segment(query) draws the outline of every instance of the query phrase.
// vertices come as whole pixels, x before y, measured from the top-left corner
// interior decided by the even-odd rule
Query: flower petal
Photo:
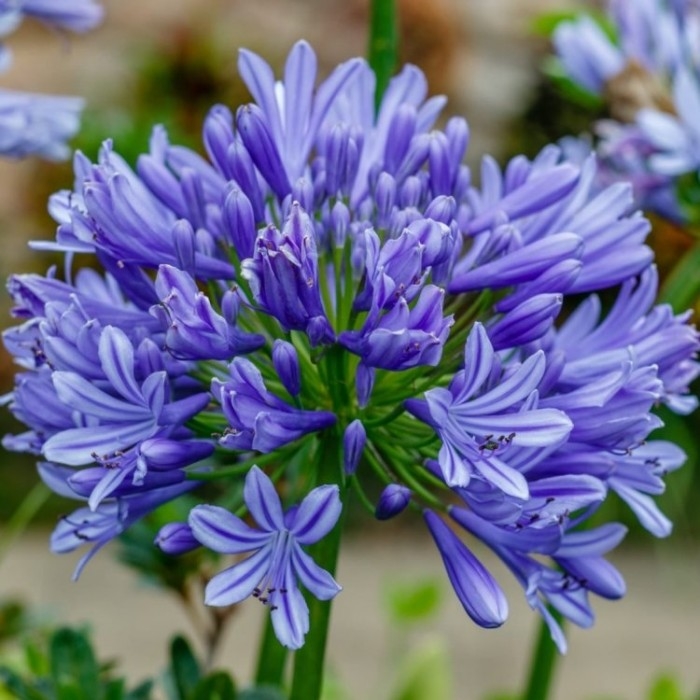
[[[286,593],[277,597],[275,600],[278,607],[271,611],[272,624],[278,641],[284,646],[290,649],[297,649],[303,646],[305,636],[309,628],[309,610],[306,601],[290,575],[286,581]]]
[[[209,505],[200,505],[190,511],[188,521],[197,540],[206,547],[214,551],[225,554],[236,554],[259,549],[271,540],[268,533],[255,530],[243,522],[239,517],[220,507]]]
[[[330,600],[343,589],[334,579],[330,573],[316,564],[311,557],[302,550],[299,546],[295,546],[292,552],[292,567],[295,573],[305,588],[309,590],[314,596],[320,600]]]
[[[249,471],[246,477],[244,489],[244,500],[251,514],[262,529],[269,532],[285,530],[284,518],[281,503],[271,479],[255,464]]]
[[[244,560],[214,576],[207,585],[205,591],[205,604],[218,607],[232,605],[240,602],[252,594],[255,589],[267,573],[270,563],[271,546],[268,545]]]
[[[327,485],[313,489],[303,500],[297,509],[289,528],[292,533],[300,544],[305,545],[313,544],[330,532],[337,522],[342,509],[342,504],[340,500],[338,485]]]

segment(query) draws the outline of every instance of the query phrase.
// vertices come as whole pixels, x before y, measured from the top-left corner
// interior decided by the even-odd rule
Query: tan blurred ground
[[[438,637],[448,648],[455,678],[454,700],[483,700],[487,692],[518,689],[528,660],[528,649],[537,621],[511,576],[487,555],[483,557],[507,592],[511,613],[508,621],[500,630],[482,630],[471,623],[450,590],[437,551],[422,532],[390,538],[384,535],[351,537],[344,543],[337,577],[344,589],[337,599],[332,616],[329,652],[330,664],[353,700],[387,700],[397,666],[390,650],[402,645],[411,649]],[[676,553],[666,546],[658,558],[627,553],[615,560],[628,582],[628,596],[620,602],[594,601],[599,620],[591,630],[569,629],[569,651],[560,668],[552,700],[590,700],[603,697],[618,700],[642,700],[652,677],[662,669],[676,672],[688,691],[700,689],[700,558]],[[158,673],[165,665],[166,637],[177,631],[192,633],[178,604],[165,595],[138,582],[130,572],[114,562],[109,548],[89,564],[78,584],[69,580],[77,557],[48,555],[46,536],[36,534],[19,542],[0,566],[0,599],[16,594],[55,620],[74,624],[90,622],[101,655],[120,659],[132,681]],[[392,637],[381,599],[387,584],[436,575],[444,585],[445,603],[437,619],[402,641]],[[226,638],[216,664],[228,667],[245,679],[250,677],[264,608],[252,599],[244,603]]]

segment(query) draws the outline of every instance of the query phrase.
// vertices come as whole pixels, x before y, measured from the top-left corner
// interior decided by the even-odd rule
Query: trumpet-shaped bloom
[[[282,645],[294,650],[301,647],[309,627],[308,607],[298,587],[299,582],[320,600],[330,600],[342,589],[330,574],[318,566],[301,547],[312,544],[326,536],[336,524],[342,508],[336,486],[325,486],[313,488],[298,506],[284,512],[273,482],[255,465],[247,474],[244,490],[245,503],[258,528],[253,528],[223,508],[205,505],[195,507],[190,513],[189,524],[196,539],[210,549],[225,554],[252,552],[250,556],[213,577],[206,587],[205,604],[216,606],[233,605],[252,595],[269,607],[276,636]]]

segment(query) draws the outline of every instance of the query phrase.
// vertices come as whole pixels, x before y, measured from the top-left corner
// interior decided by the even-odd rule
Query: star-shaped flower
[[[315,488],[296,506],[284,511],[272,481],[255,465],[246,476],[243,499],[259,528],[252,528],[238,517],[220,507],[207,505],[198,506],[190,512],[189,524],[197,540],[206,547],[223,554],[237,554],[248,552],[253,554],[211,578],[205,592],[206,605],[225,606],[239,603],[251,594],[270,608],[275,633],[281,644],[291,649],[298,649],[303,645],[305,635],[309,628],[309,609],[296,583],[300,582],[319,600],[331,600],[341,589],[331,575],[317,565],[301,546],[313,544],[324,537],[335,526],[342,508],[337,485],[328,485]]]

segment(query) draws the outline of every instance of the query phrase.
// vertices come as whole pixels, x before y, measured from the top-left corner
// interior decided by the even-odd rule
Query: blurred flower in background
[[[17,158],[34,155],[51,160],[61,160],[67,158],[71,151],[66,142],[78,132],[84,101],[77,97],[65,97],[17,92],[0,89],[0,153],[8,157]],[[56,30],[83,33],[93,28],[101,21],[103,12],[101,6],[92,0],[3,0],[0,4],[0,36],[4,38],[19,27],[25,17],[35,19]],[[11,54],[4,42],[0,47],[0,71],[7,70],[11,63]]]

